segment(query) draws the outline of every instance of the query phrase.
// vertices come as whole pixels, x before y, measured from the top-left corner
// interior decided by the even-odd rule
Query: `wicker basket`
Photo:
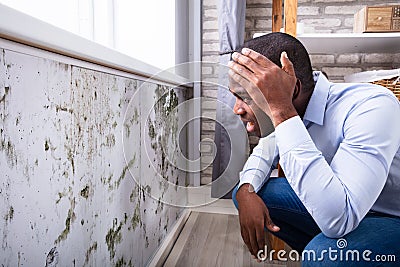
[[[400,102],[400,75],[399,77],[395,77],[391,79],[384,79],[376,81],[370,82],[374,84],[380,85],[387,88],[392,91],[399,100]]]
[[[352,74],[344,77],[345,82],[351,82],[349,83],[356,82],[354,83],[363,82],[368,82],[374,84],[380,85],[387,88],[392,91],[400,101],[400,69],[393,69],[391,70],[378,70],[368,71],[357,73]]]

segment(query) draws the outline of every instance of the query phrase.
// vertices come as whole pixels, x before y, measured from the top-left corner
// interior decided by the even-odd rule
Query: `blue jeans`
[[[303,258],[302,266],[400,266],[400,218],[386,215],[369,213],[360,223],[358,227],[353,231],[340,239],[329,238],[322,234],[319,228],[285,178],[270,178],[257,194],[261,197],[268,208],[271,219],[276,225],[280,227],[280,231],[273,234],[286,242],[293,249],[298,251],[301,258]],[[236,195],[238,188],[236,187],[232,195],[232,199],[237,209],[238,205]]]

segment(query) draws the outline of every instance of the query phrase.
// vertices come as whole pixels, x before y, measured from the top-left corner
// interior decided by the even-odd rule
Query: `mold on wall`
[[[176,155],[180,149],[178,139],[186,134],[178,132],[184,120],[186,111],[178,107],[188,96],[184,89],[171,87],[75,66],[7,50],[0,49],[0,225],[0,262],[7,266],[23,265],[28,266],[145,266],[182,212],[177,203],[184,205],[187,195],[175,189],[186,184],[186,173],[176,166]]]

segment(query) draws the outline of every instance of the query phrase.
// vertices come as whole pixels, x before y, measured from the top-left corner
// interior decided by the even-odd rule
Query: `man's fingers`
[[[268,67],[275,66],[275,64],[267,58],[259,53],[252,50],[248,48],[243,48],[241,52],[244,55],[250,58],[255,62],[263,67]]]
[[[242,238],[247,247],[251,254],[252,249],[250,241],[249,236],[247,229],[246,229],[242,227],[241,228],[241,232]]]
[[[264,249],[265,243],[265,241],[264,236],[265,238],[264,231],[264,226],[260,227],[257,227],[256,229],[257,243],[258,247],[257,254],[258,252],[258,251]]]
[[[274,224],[269,215],[268,213],[267,216],[265,218],[265,225],[267,228],[269,230],[273,232],[277,232],[281,229],[279,227]]]
[[[295,73],[294,68],[292,63],[289,59],[286,52],[284,50],[281,54],[280,60],[281,62],[282,68],[285,72],[291,76],[295,76]]]
[[[259,250],[258,247],[257,238],[255,229],[252,229],[254,230],[250,232],[249,235],[251,247],[251,254],[256,256]]]
[[[252,74],[252,73],[246,66],[239,64],[234,61],[230,61],[228,64],[228,66],[229,68],[237,73],[246,79],[250,80],[249,79]]]

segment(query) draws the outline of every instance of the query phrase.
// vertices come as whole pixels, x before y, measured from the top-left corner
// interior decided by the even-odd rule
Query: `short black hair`
[[[297,78],[301,80],[302,86],[305,91],[312,90],[314,87],[313,73],[308,52],[301,42],[293,36],[284,33],[274,32],[247,41],[236,51],[240,52],[242,48],[247,47],[263,55],[281,68],[280,57],[282,52],[285,51],[293,64]]]

